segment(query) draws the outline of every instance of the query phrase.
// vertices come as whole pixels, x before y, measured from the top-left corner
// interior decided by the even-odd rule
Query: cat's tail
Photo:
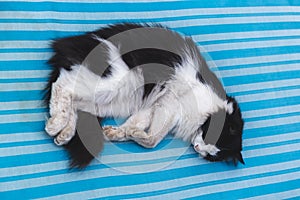
[[[89,165],[90,163],[94,158],[94,157],[87,149],[82,142],[79,136],[77,130],[75,134],[75,135],[68,144],[64,145],[64,146],[68,153],[70,159],[69,164],[70,168],[74,168],[83,169]]]

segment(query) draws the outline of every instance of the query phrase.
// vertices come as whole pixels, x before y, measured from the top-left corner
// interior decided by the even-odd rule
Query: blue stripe
[[[287,106],[294,105],[298,105],[300,101],[300,95],[299,97],[296,93],[295,96],[295,97],[277,98],[278,99],[265,100],[255,101],[244,103],[240,103],[241,110],[243,111],[256,110],[269,108],[276,107]]]
[[[240,96],[252,94],[256,94],[268,92],[273,92],[289,90],[296,89],[300,89],[300,84],[295,86],[290,86],[274,88],[262,89],[248,91],[238,92],[233,92],[228,94],[231,94],[233,96]]]
[[[0,101],[1,102],[19,101],[23,101],[38,100],[43,100],[43,99],[41,91],[35,90],[31,90],[33,91],[19,91],[5,92],[1,92]],[[41,82],[39,81],[38,81],[36,82]]]
[[[269,37],[251,38],[251,35],[250,38],[248,38],[236,39],[232,38],[224,40],[219,40],[203,41],[197,43],[200,45],[209,45],[216,44],[231,43],[248,42],[265,41],[282,40],[287,39],[285,40],[294,39],[299,39],[300,37],[300,36],[295,35],[297,36],[277,36]]]
[[[46,52],[48,53],[52,50],[48,48],[16,48],[18,49],[10,48],[6,48],[8,49],[3,48],[1,50],[0,48],[0,53],[12,53],[25,52],[23,53],[28,52]]]
[[[236,83],[243,84],[256,83],[270,81],[283,80],[296,78],[300,78],[300,70],[296,70],[298,71],[292,71],[292,73],[288,71],[286,72],[282,72],[268,73],[251,75],[239,76],[232,77],[228,77],[222,78],[222,80],[225,86],[237,85],[236,84]]]
[[[24,62],[25,61],[19,61],[15,60],[13,61],[0,61],[0,72],[3,71],[12,71],[29,70],[50,70],[50,66],[46,64],[47,63],[43,60],[32,60]],[[21,66],[23,67],[20,67]]]
[[[299,130],[300,126],[300,123],[290,123],[292,124],[288,124],[282,125],[272,126],[260,128],[255,128],[247,130],[244,131],[243,137],[244,139],[260,137],[265,136],[272,136],[278,134],[283,134],[293,132]]]
[[[48,111],[48,109],[46,108],[36,108],[34,109],[27,109],[11,110],[2,110],[0,111],[0,115],[15,114],[19,114],[34,113],[43,113]]]
[[[21,195],[25,198],[36,198],[49,196],[73,192],[84,191],[89,190],[91,185],[94,185],[93,189],[124,186],[142,184],[149,183],[149,179],[152,182],[157,182],[192,176],[199,175],[203,174],[205,172],[209,173],[213,173],[219,171],[222,167],[223,171],[236,169],[236,167],[232,165],[227,165],[224,163],[211,163],[213,164],[205,165],[195,166],[169,170],[159,172],[155,172],[142,174],[135,174],[118,176],[114,176],[99,178],[95,178],[87,180],[76,181],[59,184],[45,186],[33,188],[17,190],[6,192],[2,192],[3,197],[7,197],[10,195],[14,195],[18,196]],[[285,154],[280,154],[262,157],[255,158],[251,158],[247,159],[247,167],[255,166],[259,163],[264,165],[278,162],[290,161],[290,152]],[[215,182],[208,183],[203,184],[213,185]],[[168,175],[170,174],[174,175],[171,177]],[[299,151],[295,153],[299,153]]]
[[[283,0],[279,0],[275,2],[271,0],[267,0],[263,2],[253,1],[252,3],[241,1],[228,0],[225,4],[223,1],[218,3],[214,1],[205,0],[203,1],[198,1],[168,2],[134,3],[111,3],[99,4],[102,6],[96,6],[92,3],[81,3],[79,7],[77,3],[38,2],[0,2],[0,11],[16,11],[20,10],[25,11],[45,11],[52,10],[53,7],[55,7],[56,11],[63,12],[67,12],[71,10],[73,12],[124,12],[126,9],[126,12],[143,11],[153,11],[170,10],[170,6],[174,10],[192,8],[198,8],[221,7],[225,7],[258,6],[266,5],[271,6],[285,6],[290,4]]]
[[[47,140],[43,140],[31,141],[21,142],[5,143],[0,143],[0,151],[1,149],[2,148],[13,147],[26,146],[30,146],[44,144],[52,143],[54,141],[51,139],[52,140],[48,139]]]
[[[24,122],[12,123],[0,124],[0,134],[14,133],[35,132],[44,131],[45,122],[43,121],[40,121],[36,122]]]
[[[225,50],[213,52],[209,52],[210,57],[211,56],[213,60],[218,60],[234,58],[253,57],[258,55],[263,56],[273,55],[282,54],[287,54],[287,58],[288,56],[288,54],[297,53],[299,53],[300,51],[300,46],[298,45],[296,46],[285,46],[284,48],[280,47],[275,47],[255,48],[244,49],[232,50]]]

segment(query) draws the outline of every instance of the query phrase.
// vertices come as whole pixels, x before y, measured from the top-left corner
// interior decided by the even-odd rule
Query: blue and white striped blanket
[[[130,198],[177,199],[263,199],[275,199],[300,198],[300,8],[299,0],[250,0],[246,1],[226,0],[156,0],[152,1],[142,0],[88,0],[84,1],[74,0],[34,0],[30,2],[13,0],[0,2],[0,195],[0,199],[30,199],[34,198],[75,199],[99,198],[120,199]],[[244,156],[246,165],[235,166],[225,163],[210,163],[202,159],[186,144],[170,137],[166,139],[154,150],[144,149],[131,142],[113,144],[107,143],[100,162],[96,161],[84,171],[68,170],[67,156],[63,149],[54,145],[52,140],[44,132],[45,117],[48,110],[42,103],[42,90],[45,85],[50,68],[45,62],[51,55],[50,40],[54,38],[74,35],[93,30],[111,23],[124,22],[158,22],[193,38],[205,52],[206,57],[212,69],[222,81],[228,93],[237,97],[246,121],[244,135]]]

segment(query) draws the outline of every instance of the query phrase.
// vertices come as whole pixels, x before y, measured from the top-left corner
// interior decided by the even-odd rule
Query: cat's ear
[[[245,163],[242,156],[241,152],[240,152],[236,154],[235,157],[240,163],[245,164]]]
[[[227,113],[231,115],[237,108],[237,100],[236,102],[235,98],[227,96],[226,100],[225,101],[225,109]]]
[[[234,110],[233,103],[231,102],[227,102],[225,108],[225,109],[228,114],[232,114]]]

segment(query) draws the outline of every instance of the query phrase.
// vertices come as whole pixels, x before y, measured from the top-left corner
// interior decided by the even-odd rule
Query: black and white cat
[[[210,80],[216,77],[209,70],[197,47],[192,40],[159,25],[135,24],[126,23],[109,26],[83,35],[59,39],[55,40],[52,44],[54,54],[48,63],[54,68],[48,83],[46,100],[50,108],[50,116],[45,129],[49,135],[55,137],[54,141],[58,145],[63,145],[69,152],[71,159],[71,166],[82,168],[88,165],[94,157],[87,149],[81,141],[76,131],[77,111],[84,111],[101,118],[106,117],[129,117],[125,123],[118,127],[104,127],[105,138],[112,141],[121,141],[132,140],[147,148],[153,148],[171,131],[175,136],[191,142],[197,152],[205,158],[211,161],[217,161],[233,159],[235,163],[239,161],[244,163],[241,153],[242,147],[242,140],[243,122],[240,109],[235,99],[222,94],[217,89],[219,85]],[[209,127],[214,127],[216,122],[212,119],[221,112],[225,113],[224,120],[217,141],[213,144],[205,143],[205,138],[208,134]],[[154,77],[161,75],[166,68],[171,69],[164,78],[157,80],[147,80],[148,76]],[[98,46],[101,45],[96,52],[97,61],[86,61],[89,54]],[[103,69],[101,76],[91,70],[90,65]],[[165,66],[165,68],[156,68],[159,66]],[[132,48],[127,50],[128,45]]]

